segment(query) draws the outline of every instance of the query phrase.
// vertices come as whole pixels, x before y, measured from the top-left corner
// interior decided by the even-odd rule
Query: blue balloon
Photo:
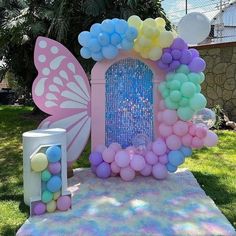
[[[92,56],[92,59],[96,61],[100,61],[104,59],[102,52],[100,51],[101,52],[92,53],[91,58]]]
[[[114,32],[111,36],[111,44],[112,44],[116,46],[121,43],[122,39],[120,35],[121,34],[115,33]]]
[[[84,31],[80,33],[78,37],[78,40],[81,45],[85,47],[88,47],[89,42],[91,38],[91,36],[90,32],[86,31]]]
[[[61,178],[58,176],[53,176],[47,183],[47,189],[51,192],[57,192],[61,189],[62,183]]]
[[[101,46],[96,38],[92,38],[89,42],[88,48],[89,48],[91,52],[99,52],[101,50]]]
[[[110,42],[110,37],[108,33],[103,32],[99,34],[98,37],[98,42],[103,46],[107,46]]]
[[[128,51],[129,50],[133,49],[134,45],[134,43],[126,39],[123,39],[121,44],[121,48]]]
[[[168,159],[170,164],[174,166],[177,166],[182,164],[182,162],[183,164],[185,159],[183,154],[182,152],[177,150],[178,151],[170,151],[168,154]]]
[[[182,152],[185,157],[191,156],[192,154],[192,149],[188,147],[184,146],[182,146],[179,150]]]
[[[91,57],[91,53],[89,49],[85,47],[83,47],[80,49],[80,53],[83,58],[88,59]]]
[[[96,37],[102,32],[101,28],[101,24],[97,23],[96,23],[92,25],[90,29],[90,32],[92,36]]]
[[[174,173],[177,169],[177,167],[172,165],[169,163],[166,165],[168,171],[172,173]]]
[[[61,148],[59,146],[55,145],[53,146],[52,146],[48,148],[47,147],[46,154],[47,158],[49,162],[56,162],[60,160],[62,155],[61,150]]]
[[[125,34],[125,33],[128,28],[128,23],[124,20],[119,20],[118,22],[117,20],[115,27],[115,31],[120,34]]]
[[[125,34],[127,39],[131,41],[133,41],[138,36],[138,32],[136,28],[132,27],[129,27],[126,32],[126,34]]]
[[[115,26],[112,20],[107,19],[102,22],[101,27],[102,31],[106,32],[110,34],[114,32],[115,30]]]
[[[116,47],[112,45],[109,45],[102,48],[102,50],[103,56],[107,59],[114,59],[118,54],[118,49]]]

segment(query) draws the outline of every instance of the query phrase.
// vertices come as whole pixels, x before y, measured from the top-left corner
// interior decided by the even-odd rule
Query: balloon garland
[[[165,179],[169,172],[175,172],[179,166],[184,162],[186,157],[191,156],[193,148],[199,149],[205,146],[210,147],[216,145],[218,137],[206,124],[215,122],[209,116],[210,113],[206,109],[207,100],[201,92],[201,84],[205,78],[203,72],[206,66],[205,62],[199,55],[197,49],[189,49],[187,43],[182,39],[174,35],[174,33],[165,29],[166,24],[163,18],[159,18],[153,19],[149,18],[142,21],[139,17],[134,15],[129,18],[127,22],[119,19],[105,20],[100,24],[96,23],[90,28],[90,32],[86,31],[80,33],[78,39],[82,47],[80,52],[82,57],[87,58],[91,57],[96,61],[101,61],[105,59],[112,59],[116,57],[120,50],[133,50],[140,54],[143,58],[151,60],[155,62],[156,66],[165,71],[166,75],[165,80],[159,84],[157,92],[161,94],[162,99],[159,101],[157,117],[157,130],[158,138],[152,142],[147,142],[148,138],[141,134],[134,139],[133,146],[122,149],[121,145],[117,143],[113,143],[108,146],[100,145],[94,149],[89,158],[92,170],[98,177],[105,178],[119,174],[123,180],[130,181],[134,178],[137,172],[144,176],[148,176],[152,174],[156,179]],[[205,113],[204,117],[200,116]]]

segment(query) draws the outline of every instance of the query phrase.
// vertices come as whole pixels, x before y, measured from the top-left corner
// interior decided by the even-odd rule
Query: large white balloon
[[[208,37],[211,28],[209,19],[203,14],[201,13],[196,12],[192,12],[184,16],[180,21],[178,25],[178,29],[177,30],[180,37],[190,44],[196,44],[201,42]]]

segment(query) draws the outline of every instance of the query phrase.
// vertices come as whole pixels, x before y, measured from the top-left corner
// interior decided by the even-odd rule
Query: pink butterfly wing
[[[65,128],[67,131],[67,148],[68,162],[75,161],[79,156],[83,150],[87,142],[90,132],[90,125],[91,121],[90,114],[90,88],[88,79],[82,67],[70,52],[61,44],[53,40],[43,37],[38,37],[35,48],[34,57],[35,65],[38,71],[38,75],[33,84],[33,89],[32,91],[33,99],[37,106],[43,111],[51,115],[40,124],[39,128]]]

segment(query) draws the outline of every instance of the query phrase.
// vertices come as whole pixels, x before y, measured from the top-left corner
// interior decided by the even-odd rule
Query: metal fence
[[[205,14],[211,22],[211,31],[208,39],[203,42],[206,43],[231,42],[236,42],[236,0],[163,0],[162,5],[166,13],[174,28],[177,28],[178,23],[185,14],[192,12],[199,12]]]

